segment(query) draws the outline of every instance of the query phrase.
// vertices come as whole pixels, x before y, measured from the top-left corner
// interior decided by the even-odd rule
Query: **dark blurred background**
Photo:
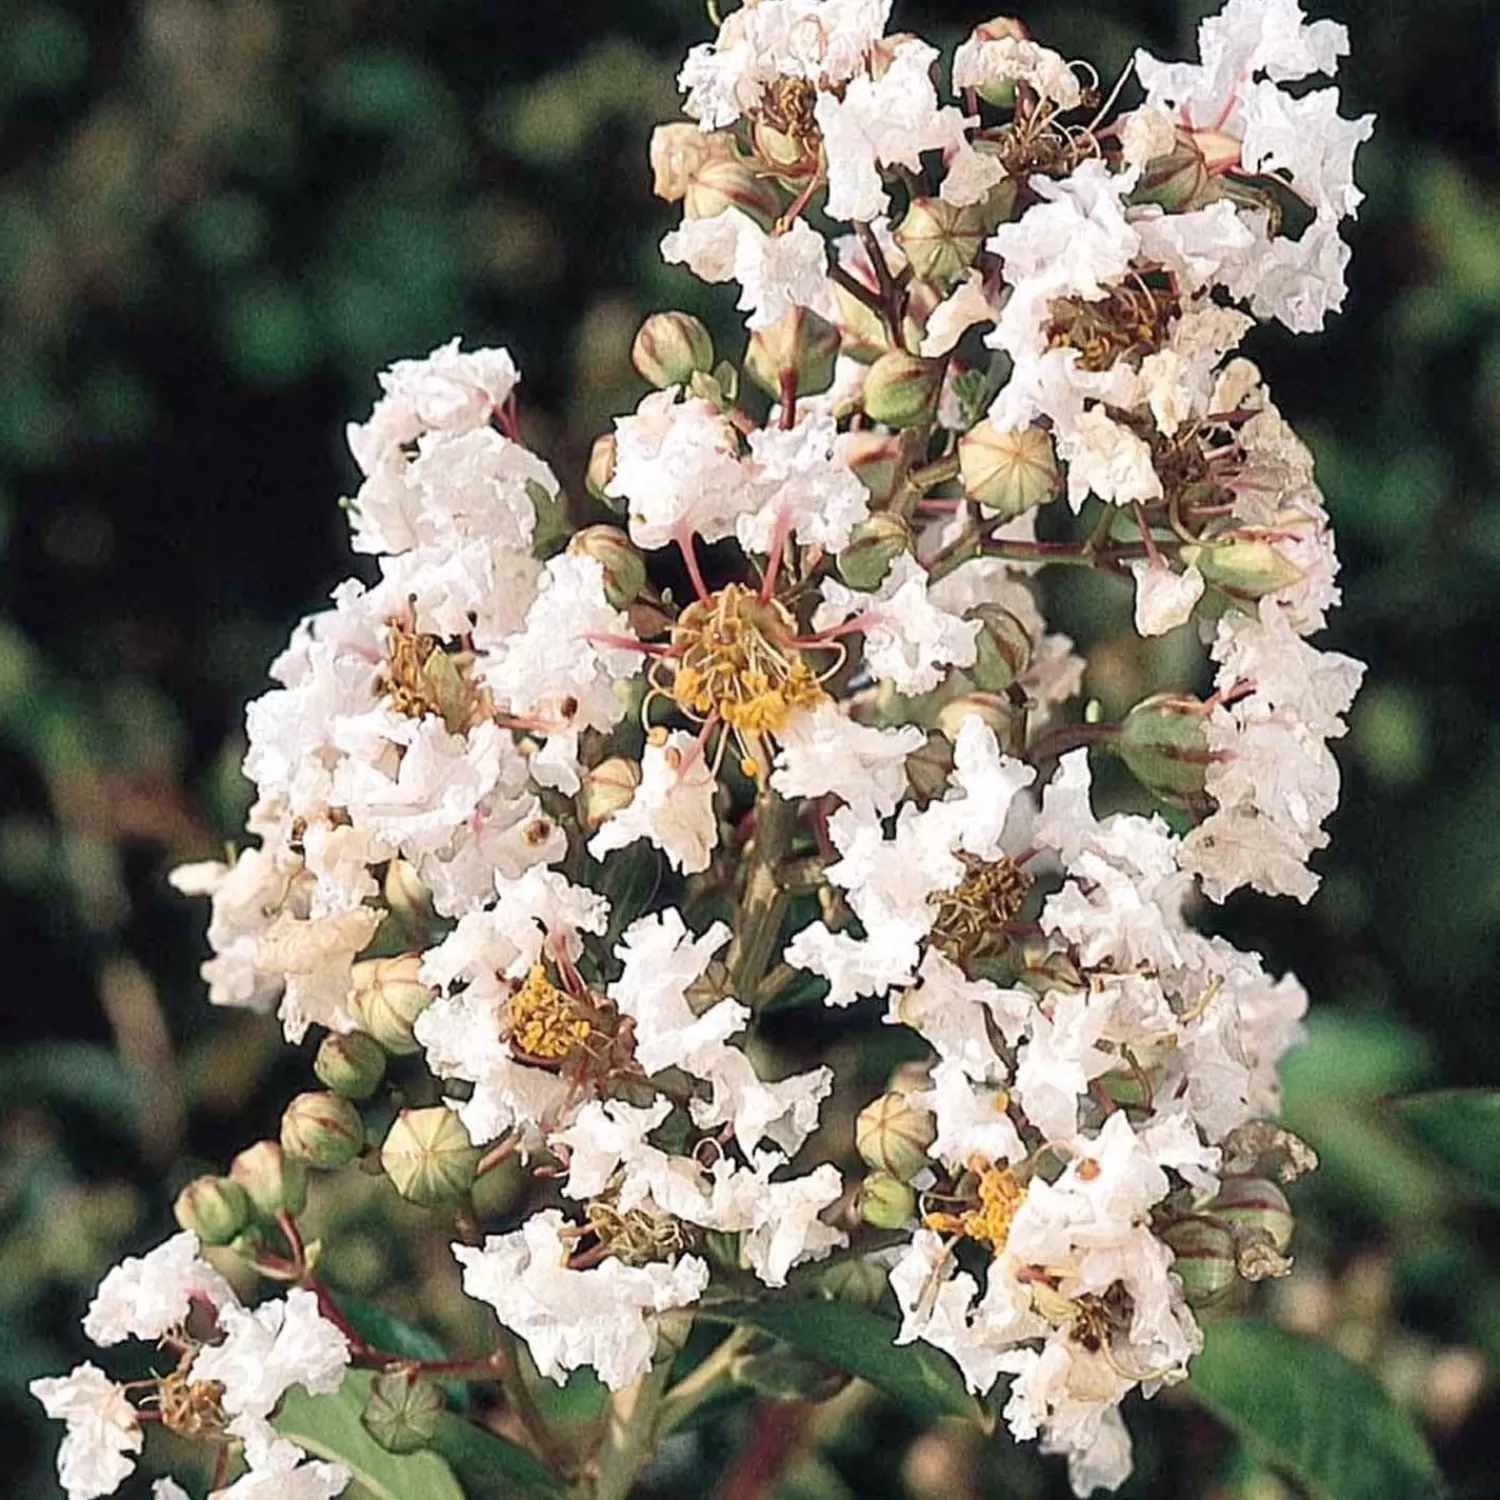
[[[650,197],[649,129],[676,114],[675,66],[711,26],[693,0],[323,0],[2,0],[0,19],[0,946],[5,968],[0,1100],[0,1419],[25,1442],[6,1489],[19,1500],[56,1495],[52,1447],[23,1383],[83,1357],[75,1320],[102,1268],[163,1234],[174,1187],[272,1127],[306,1067],[281,1053],[273,1024],[208,1011],[197,976],[204,912],[164,886],[170,863],[213,854],[241,825],[242,710],[292,623],[354,569],[336,500],[355,483],[341,428],[371,405],[376,369],[450,338],[507,344],[521,365],[525,432],[575,491],[592,436],[640,396],[627,348],[643,312],[677,304],[709,319],[726,353],[738,350],[731,300],[660,264],[655,244],[676,214]],[[1380,115],[1357,172],[1365,192],[1347,306],[1321,338],[1252,337],[1282,409],[1315,447],[1345,562],[1345,606],[1324,641],[1371,663],[1341,757],[1347,787],[1312,905],[1239,900],[1221,918],[1226,932],[1300,972],[1315,998],[1311,1041],[1289,1064],[1288,1121],[1319,1145],[1326,1170],[1303,1192],[1300,1271],[1269,1306],[1369,1364],[1427,1425],[1462,1493],[1492,1495],[1493,1370],[1500,1359],[1500,1251],[1494,1227],[1412,1151],[1379,1101],[1431,1083],[1500,1083],[1500,1004],[1493,979],[1500,914],[1500,212],[1495,9],[1483,0],[1329,0],[1352,34],[1343,112]],[[787,1474],[786,1496],[1040,1497],[1064,1492],[1057,1464],[873,1419],[863,1408]],[[1183,1402],[1132,1411],[1142,1461],[1128,1494],[1270,1500],[1287,1493]],[[1037,38],[1112,75],[1136,44],[1190,56],[1198,2],[1035,3],[1021,11]],[[1167,650],[1113,642],[1126,602],[1114,590],[1053,601],[1091,654],[1090,691],[1115,711],[1183,670]],[[351,1210],[345,1284],[381,1286],[394,1264],[380,1223]],[[969,4],[897,2],[894,23],[948,47],[985,16]],[[717,1470],[701,1444],[656,1475],[662,1494],[706,1494]],[[408,1311],[444,1321],[409,1285]]]

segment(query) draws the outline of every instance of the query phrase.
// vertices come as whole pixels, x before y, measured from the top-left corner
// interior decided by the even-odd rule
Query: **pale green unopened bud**
[[[678,311],[666,311],[648,317],[637,332],[631,351],[632,364],[643,379],[660,389],[687,384],[695,372],[710,372],[714,363],[714,351],[711,336],[702,322],[692,315]]]
[[[382,884],[382,896],[393,917],[409,931],[426,932],[433,922],[434,914],[430,892],[408,860],[396,858],[389,861]]]
[[[872,1308],[881,1301],[888,1283],[886,1272],[878,1265],[862,1258],[835,1262],[823,1269],[817,1280],[818,1295],[824,1299]]]
[[[958,440],[960,474],[965,494],[991,513],[1011,519],[1056,498],[1060,490],[1060,478],[1051,437],[1040,426],[1003,430],[984,419]]]
[[[652,191],[667,202],[679,202],[684,198],[695,175],[711,160],[733,160],[736,154],[732,139],[724,132],[705,133],[694,123],[679,122],[656,126],[650,139],[649,156],[654,178]]]
[[[800,1402],[815,1403],[830,1399],[845,1388],[853,1377],[845,1372],[787,1346],[778,1346],[766,1352],[739,1355],[731,1363],[730,1374],[734,1382],[751,1390],[764,1399],[773,1402]]]
[[[1295,1217],[1284,1194],[1276,1184],[1264,1178],[1244,1177],[1226,1177],[1215,1199],[1206,1211],[1238,1232],[1263,1233],[1278,1252],[1284,1253],[1289,1249],[1295,1228]]]
[[[357,1025],[393,1055],[409,1055],[421,1050],[413,1034],[414,1023],[435,998],[435,990],[418,980],[421,954],[409,953],[390,958],[361,961],[353,965],[349,1009]]]
[[[567,550],[570,555],[594,558],[602,567],[605,596],[610,605],[621,610],[639,597],[648,579],[644,559],[624,531],[609,525],[600,524],[587,527],[575,534],[568,543]]]
[[[847,464],[878,503],[888,502],[893,495],[901,457],[901,437],[897,434],[863,430],[846,434],[841,440],[841,451]]]
[[[1015,220],[1020,202],[1020,186],[1016,178],[1007,175],[995,185],[977,207],[982,224],[987,234],[993,233],[1000,225]],[[996,154],[997,147],[981,139],[975,141],[975,147],[983,154]]]
[[[757,386],[779,400],[784,379],[793,383],[798,397],[820,394],[832,385],[841,338],[837,327],[807,308],[795,307],[774,322],[751,333],[744,361],[745,372]]]
[[[1170,1223],[1160,1230],[1159,1236],[1174,1252],[1173,1271],[1181,1278],[1187,1303],[1194,1307],[1206,1307],[1223,1300],[1231,1291],[1239,1279],[1233,1235],[1227,1227],[1200,1217],[1187,1217]]]
[[[1032,661],[1032,640],[1026,626],[1011,612],[995,604],[983,604],[970,611],[969,617],[981,620],[981,627],[976,644],[976,660],[969,673],[977,685],[988,692],[1003,693],[1024,676]]]
[[[874,1100],[861,1111],[856,1120],[855,1137],[857,1150],[867,1165],[904,1183],[908,1183],[929,1164],[928,1149],[936,1138],[936,1121],[931,1112],[914,1104],[910,1094],[888,1093]]]
[[[935,414],[945,366],[943,360],[927,359],[901,351],[891,351],[880,356],[871,367],[865,381],[862,396],[863,409],[871,420],[899,429],[924,424],[932,420]]]
[[[468,1194],[474,1182],[481,1153],[471,1142],[467,1131],[454,1111],[442,1105],[428,1108],[402,1110],[393,1123],[380,1152],[381,1165],[397,1191],[408,1200],[425,1207],[456,1203]]]
[[[939,732],[928,732],[924,745],[908,755],[905,764],[906,775],[913,797],[919,806],[925,806],[944,797],[948,790],[954,766],[953,742]]]
[[[917,277],[946,286],[957,280],[973,264],[985,236],[985,229],[979,213],[974,207],[958,207],[938,198],[914,199],[894,235]]]
[[[230,1163],[230,1176],[247,1193],[255,1213],[267,1220],[274,1220],[283,1212],[296,1216],[305,1209],[307,1192],[307,1171],[304,1163],[287,1156],[277,1142],[266,1140],[257,1143],[240,1152]]]
[[[1159,205],[1168,213],[1182,212],[1202,206],[1212,181],[1203,152],[1189,133],[1179,132],[1176,145],[1168,155],[1154,158],[1147,163],[1128,201],[1141,204],[1150,203]]]
[[[896,558],[911,551],[912,539],[910,529],[903,517],[887,512],[878,512],[855,526],[848,546],[837,555],[836,564],[840,577],[852,588],[867,592],[877,590]]]
[[[324,1038],[314,1059],[313,1070],[316,1077],[326,1087],[353,1100],[366,1100],[375,1093],[385,1073],[386,1057],[384,1049],[370,1036],[358,1031],[347,1035],[330,1034]]]
[[[611,757],[585,773],[577,799],[581,824],[587,832],[594,832],[632,802],[641,781],[641,771],[636,763],[622,757]]]
[[[234,1240],[248,1224],[252,1215],[252,1204],[246,1192],[238,1183],[227,1177],[202,1176],[189,1183],[178,1195],[173,1206],[174,1215],[180,1227],[193,1233],[206,1245],[224,1245]]]
[[[614,475],[617,451],[615,434],[607,433],[599,435],[593,442],[585,474],[585,487],[590,496],[618,510],[621,504],[617,498],[607,495],[606,490]]]
[[[1002,745],[1009,744],[1016,722],[1017,708],[1006,697],[991,693],[973,692],[951,700],[940,707],[937,717],[937,728],[955,744],[964,720],[971,716],[976,716],[993,731]]]
[[[878,1171],[866,1176],[860,1186],[857,1202],[857,1211],[862,1221],[872,1227],[893,1230],[904,1228],[912,1222],[916,1207],[916,1195],[911,1187],[894,1176]]]
[[[425,1448],[433,1437],[446,1404],[442,1391],[433,1383],[407,1370],[374,1376],[361,1418],[362,1426],[383,1449],[396,1454],[410,1454]]]
[[[1122,722],[1115,749],[1130,771],[1147,789],[1169,801],[1191,802],[1204,796],[1206,771],[1213,758],[1208,743],[1208,717],[1201,701],[1189,695],[1162,692],[1136,704]]]
[[[781,200],[773,185],[758,176],[742,162],[728,159],[706,161],[698,168],[687,188],[684,203],[685,218],[692,219],[714,218],[730,207],[740,209],[768,232],[780,211]]]
[[[1254,601],[1296,584],[1305,576],[1302,570],[1267,542],[1252,537],[1201,546],[1184,546],[1180,552],[1185,565],[1196,566],[1208,584],[1239,600]]]
[[[853,295],[838,281],[832,284],[843,353],[866,364],[875,360],[890,348],[889,334],[882,316],[863,301]]]
[[[283,1114],[280,1131],[280,1141],[284,1153],[318,1168],[335,1169],[344,1166],[358,1156],[365,1143],[364,1127],[358,1110],[347,1098],[333,1092],[305,1092],[293,1099]]]

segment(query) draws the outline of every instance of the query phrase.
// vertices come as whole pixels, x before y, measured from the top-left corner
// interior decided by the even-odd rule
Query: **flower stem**
[[[666,1394],[657,1424],[657,1438],[664,1438],[689,1418],[694,1411],[718,1394],[728,1383],[734,1359],[757,1337],[754,1330],[744,1326],[736,1328],[688,1375]]]
[[[761,789],[757,803],[755,827],[735,929],[735,936],[728,955],[731,992],[745,1003],[752,1003],[774,954],[788,898],[777,873],[789,847],[794,821],[792,806],[767,783]]]
[[[597,1472],[593,1500],[626,1500],[639,1474],[653,1456],[659,1417],[673,1363],[668,1354],[635,1384],[613,1395],[607,1407],[603,1439],[596,1458]]]

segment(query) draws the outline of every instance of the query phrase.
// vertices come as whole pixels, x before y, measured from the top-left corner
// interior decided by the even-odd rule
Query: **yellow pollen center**
[[[469,676],[470,653],[447,651],[437,637],[417,633],[409,624],[398,618],[387,621],[386,659],[376,684],[392,711],[418,720],[430,714],[441,717],[450,734],[464,733],[491,709],[484,691],[474,685]]]
[[[1003,949],[1008,941],[1003,927],[1020,913],[1033,878],[1008,857],[989,863],[964,856],[968,874],[956,889],[933,897],[937,910],[933,936],[940,946],[960,960],[983,952]]]
[[[924,1225],[941,1233],[957,1234],[989,1245],[996,1255],[1004,1248],[1014,1218],[1025,1198],[1025,1190],[1010,1169],[996,1166],[977,1156],[970,1163],[970,1169],[978,1178],[978,1204],[956,1214],[940,1213],[926,1215]]]
[[[593,1031],[591,1023],[577,1012],[568,996],[549,981],[542,966],[534,965],[521,986],[510,999],[507,1014],[507,1035],[513,1047],[527,1056],[548,1061],[564,1061],[587,1042]]]
[[[217,1381],[190,1382],[181,1369],[159,1380],[157,1402],[163,1425],[176,1434],[186,1438],[199,1438],[223,1431],[227,1420],[222,1404],[225,1386]]]
[[[1176,299],[1166,292],[1155,292],[1144,286],[1113,287],[1104,298],[1092,301],[1069,297],[1056,299],[1051,305],[1052,320],[1047,330],[1049,348],[1071,347],[1079,351],[1079,367],[1093,372],[1108,369],[1121,359],[1143,356],[1160,349],[1167,341],[1171,321],[1178,310]]]

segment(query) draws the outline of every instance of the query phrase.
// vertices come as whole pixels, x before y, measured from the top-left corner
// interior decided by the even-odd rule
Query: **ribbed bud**
[[[1190,134],[1179,131],[1175,148],[1167,155],[1153,159],[1147,163],[1128,201],[1132,203],[1155,203],[1169,213],[1181,212],[1201,206],[1213,181],[1203,152]]]
[[[923,746],[908,755],[905,764],[906,775],[913,797],[920,807],[945,797],[954,767],[953,742],[938,732],[929,732]]]
[[[1223,1299],[1239,1281],[1233,1233],[1226,1227],[1201,1217],[1188,1217],[1172,1222],[1159,1231],[1159,1236],[1174,1252],[1173,1270],[1182,1280],[1186,1300],[1192,1307],[1207,1307]]]
[[[1146,788],[1166,800],[1186,803],[1204,796],[1206,771],[1213,758],[1208,744],[1208,719],[1201,701],[1187,694],[1165,693],[1150,696],[1134,706],[1124,718],[1115,749],[1137,780]]]
[[[282,1116],[279,1141],[286,1155],[323,1169],[336,1169],[352,1161],[362,1151],[365,1141],[364,1127],[358,1110],[347,1098],[331,1092],[305,1092],[293,1099]]]
[[[957,207],[937,198],[914,199],[894,236],[917,277],[946,286],[957,280],[974,262],[986,234],[978,209],[971,207]]]
[[[1056,498],[1061,483],[1051,438],[1042,428],[1034,426],[1011,430],[999,429],[985,419],[958,439],[960,474],[965,494],[987,511],[1011,519]]]
[[[593,832],[631,803],[641,780],[641,771],[636,763],[622,757],[612,757],[584,773],[577,799],[580,821],[586,831]]]
[[[1265,1234],[1276,1250],[1284,1254],[1289,1249],[1295,1228],[1295,1218],[1287,1199],[1278,1186],[1266,1178],[1225,1177],[1218,1195],[1206,1211],[1238,1232]]]
[[[903,1183],[908,1183],[929,1164],[927,1152],[937,1135],[936,1121],[931,1112],[914,1104],[909,1094],[887,1093],[874,1100],[861,1111],[856,1120],[855,1139],[858,1152],[868,1166]]]
[[[731,159],[715,159],[704,162],[695,172],[686,190],[684,202],[685,218],[692,219],[713,218],[731,207],[740,209],[768,232],[780,211],[781,199],[771,183],[759,177],[744,163]]]
[[[974,692],[951,700],[943,705],[938,712],[936,727],[955,744],[964,719],[975,715],[995,733],[1002,745],[1009,743],[1015,724],[1017,709],[1005,697],[990,693]]]
[[[778,1346],[766,1352],[739,1355],[731,1362],[730,1373],[734,1382],[751,1390],[767,1401],[816,1403],[830,1399],[846,1387],[853,1377],[845,1372],[787,1346]]]
[[[393,1055],[410,1055],[420,1050],[413,1033],[413,1024],[435,997],[435,992],[417,978],[422,955],[410,953],[390,958],[361,961],[353,965],[349,1009],[357,1025]]]
[[[894,492],[901,454],[901,440],[900,435],[867,430],[845,434],[841,451],[849,467],[866,487],[875,502],[884,503],[890,500]]]
[[[714,363],[714,349],[709,331],[699,319],[681,311],[666,311],[649,316],[637,332],[631,351],[632,364],[641,377],[659,389],[686,384],[695,372],[710,372]]]
[[[890,351],[880,356],[871,367],[864,383],[862,402],[866,415],[872,420],[898,429],[924,424],[932,420],[935,415],[945,364],[943,360],[927,359],[901,351]]]
[[[410,1454],[425,1448],[433,1437],[446,1404],[442,1391],[433,1383],[407,1370],[374,1376],[360,1421],[373,1439],[385,1450],[397,1454]]]
[[[694,177],[710,161],[735,159],[735,151],[730,135],[718,133],[705,133],[695,124],[681,122],[656,126],[650,142],[649,155],[654,178],[653,192],[667,202],[678,202],[684,198]]]
[[[841,340],[837,327],[809,309],[795,307],[767,326],[751,332],[744,361],[745,372],[755,384],[779,401],[784,377],[794,381],[798,397],[818,395],[831,387]]]
[[[616,439],[613,433],[604,433],[593,441],[585,474],[585,487],[591,497],[616,509],[621,505],[615,497],[608,496],[605,492],[614,475],[617,454]]]
[[[355,1031],[347,1035],[329,1034],[322,1040],[314,1060],[313,1070],[316,1077],[325,1087],[354,1100],[368,1099],[375,1093],[385,1073],[386,1052],[370,1035]]]
[[[1201,546],[1183,546],[1180,554],[1185,564],[1195,566],[1209,584],[1239,600],[1252,601],[1294,585],[1304,576],[1303,571],[1267,542],[1249,538]]]
[[[647,581],[646,567],[640,553],[623,530],[609,525],[599,524],[584,528],[570,539],[566,550],[572,555],[592,558],[601,565],[606,599],[614,608],[623,609],[639,597]]]
[[[400,1195],[424,1208],[455,1203],[471,1191],[481,1153],[471,1142],[466,1129],[453,1110],[441,1105],[429,1108],[402,1110],[394,1121],[381,1149],[380,1160],[385,1172]]]
[[[434,914],[430,892],[408,860],[396,858],[389,861],[382,884],[382,897],[393,918],[403,925],[404,930],[425,933],[433,923]]]
[[[248,1224],[252,1215],[252,1204],[246,1192],[238,1183],[227,1177],[202,1176],[187,1184],[174,1200],[173,1213],[180,1227],[193,1233],[206,1245],[224,1245],[234,1240]]]
[[[1032,640],[1027,628],[1014,614],[998,605],[985,603],[969,612],[969,618],[980,619],[981,627],[976,644],[976,660],[969,674],[978,686],[988,692],[1003,693],[1024,676],[1032,661]]]
[[[837,1261],[823,1269],[817,1280],[817,1294],[825,1300],[843,1302],[872,1309],[881,1301],[888,1283],[886,1272],[878,1265],[864,1259]]]
[[[916,1194],[910,1186],[891,1175],[876,1171],[866,1176],[860,1186],[857,1201],[857,1211],[861,1220],[872,1227],[893,1230],[904,1228],[912,1222],[916,1207]]]
[[[297,1216],[305,1209],[307,1192],[307,1171],[304,1163],[287,1156],[277,1142],[266,1140],[257,1143],[239,1153],[230,1163],[230,1176],[246,1193],[256,1214],[267,1220],[275,1220],[282,1211]]]
[[[887,512],[877,512],[855,527],[848,546],[837,555],[836,564],[840,577],[852,588],[867,592],[876,590],[884,579],[895,559],[911,550],[912,538],[909,526],[900,516]]]

